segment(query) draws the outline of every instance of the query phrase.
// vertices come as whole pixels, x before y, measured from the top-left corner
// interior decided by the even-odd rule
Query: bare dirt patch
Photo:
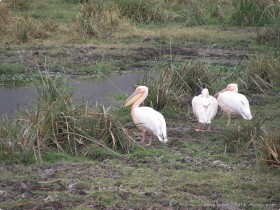
[[[51,66],[50,71],[56,71],[62,67],[71,69],[86,66],[94,65],[99,62],[105,62],[113,64],[117,62],[123,66],[127,65],[132,69],[145,68],[150,61],[168,60],[173,59],[184,61],[198,58],[213,63],[218,63],[222,65],[231,66],[235,65],[239,62],[247,57],[250,52],[243,50],[235,50],[212,48],[204,48],[193,45],[174,45],[170,46],[166,44],[158,46],[153,45],[153,46],[143,43],[143,46],[120,47],[121,46],[65,46],[53,47],[37,46],[26,49],[20,49],[16,47],[1,47],[0,49],[1,59],[2,63],[6,63],[21,64],[25,66],[40,70],[45,70],[45,68]]]

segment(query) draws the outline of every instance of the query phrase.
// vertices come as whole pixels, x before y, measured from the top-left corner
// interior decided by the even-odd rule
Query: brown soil
[[[0,60],[4,63],[15,63],[41,70],[45,70],[46,65],[54,67],[48,70],[52,71],[56,71],[62,66],[67,69],[76,68],[83,66],[88,66],[93,65],[100,61],[112,63],[118,62],[121,66],[128,65],[130,69],[146,68],[149,61],[170,60],[187,60],[199,58],[205,60],[206,62],[217,63],[228,66],[232,66],[236,64],[247,57],[250,51],[242,50],[233,50],[218,48],[204,48],[193,45],[174,45],[171,47],[167,44],[163,44],[159,46],[154,46],[148,45],[146,40],[141,47],[134,47],[98,46],[62,46],[56,47],[36,46],[31,49],[20,49],[16,47],[0,47]]]

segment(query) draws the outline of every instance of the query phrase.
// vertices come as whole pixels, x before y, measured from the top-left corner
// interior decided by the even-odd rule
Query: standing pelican
[[[200,95],[196,96],[192,99],[192,106],[193,112],[196,117],[198,121],[198,128],[194,130],[199,131],[203,131],[201,128],[201,123],[206,124],[208,124],[206,131],[211,131],[211,120],[213,119],[217,112],[218,108],[218,104],[217,100],[213,96],[209,95],[209,92],[207,88],[204,88],[201,93]]]
[[[152,134],[154,134],[162,143],[166,143],[167,141],[166,127],[166,123],[164,118],[162,114],[156,111],[150,107],[139,107],[140,104],[144,101],[148,94],[148,88],[145,86],[140,86],[136,88],[134,93],[125,101],[124,106],[128,106],[132,104],[133,104],[131,111],[131,115],[134,123],[143,131],[143,135],[141,143],[145,142],[146,131],[150,136],[150,140],[148,144],[145,145],[151,145],[152,139],[151,133]]]
[[[250,109],[249,102],[245,95],[238,93],[238,85],[234,83],[230,83],[232,84],[228,84],[226,88],[222,90],[215,94],[216,99],[217,98],[219,106],[220,106],[223,111],[227,113],[228,117],[228,121],[226,126],[229,127],[231,119],[231,114],[236,114],[241,116],[245,119],[247,120],[251,120],[252,118],[251,112]]]

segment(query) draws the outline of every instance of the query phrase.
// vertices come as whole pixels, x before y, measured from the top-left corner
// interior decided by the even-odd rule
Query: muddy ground
[[[193,126],[188,127],[169,123],[168,133],[170,142],[166,145],[162,145],[158,141],[154,141],[152,146],[145,149],[153,151],[147,153],[139,151],[131,156],[127,155],[120,158],[112,158],[101,155],[95,161],[81,160],[75,163],[64,161],[52,164],[36,164],[28,165],[16,164],[11,165],[1,164],[0,169],[3,175],[0,180],[0,208],[9,210],[24,209],[127,209],[224,209],[240,209],[239,204],[232,201],[224,202],[221,190],[214,187],[210,183],[205,182],[199,183],[183,175],[185,170],[194,173],[202,171],[209,171],[228,174],[243,167],[252,167],[256,160],[248,158],[244,163],[229,163],[213,158],[205,158],[193,156],[191,151],[183,145],[185,140],[194,145],[202,146],[205,151],[210,154],[217,153],[210,149],[215,134],[210,134],[210,139],[205,139],[209,134],[199,134],[195,132]],[[132,128],[131,133],[136,140],[139,136],[138,131]],[[216,132],[220,132],[224,129],[217,125]],[[280,206],[280,203],[272,202],[273,207]],[[194,123],[190,117],[189,122]],[[169,153],[165,158],[165,152]],[[205,200],[209,202],[203,204]]]
[[[193,117],[184,116],[176,122],[167,122],[169,142],[164,146],[155,140],[151,147],[144,149],[138,149],[130,154],[119,157],[113,157],[101,154],[90,159],[77,159],[69,161],[69,157],[59,157],[59,162],[52,163],[24,165],[20,164],[0,164],[0,210],[34,209],[144,209],[250,209],[280,209],[280,199],[279,188],[280,178],[275,169],[267,170],[261,170],[256,166],[258,161],[251,148],[249,153],[225,153],[225,147],[223,139],[226,118],[220,111],[214,125],[214,131],[210,133],[196,133],[194,130],[196,123]],[[155,40],[145,39],[142,47],[94,46],[60,46],[54,47],[38,46],[26,49],[8,46],[0,46],[0,57],[1,63],[16,63],[42,71],[46,70],[47,66],[51,66],[50,71],[59,71],[60,66],[65,67],[70,74],[79,74],[75,69],[81,66],[90,66],[102,61],[116,64],[121,69],[137,69],[150,67],[148,62],[158,60],[185,60],[202,58],[206,61],[228,66],[234,66],[249,55],[250,51],[218,48],[197,47],[193,45],[175,45],[171,48],[166,42],[157,47],[149,45]],[[259,119],[267,115],[267,113],[256,113],[260,106],[265,107],[271,111],[269,115],[273,121],[279,119],[279,113],[277,116],[277,101],[272,101],[264,97],[254,96],[252,100],[254,117]],[[130,130],[136,140],[139,136],[136,130]]]
[[[30,47],[26,48],[26,49],[8,46],[0,47],[0,57],[1,63],[20,64],[29,68],[42,71],[61,71],[63,69],[66,73],[77,74],[82,74],[83,72],[78,70],[82,67],[87,67],[102,62],[111,64],[118,70],[136,70],[150,67],[151,62],[171,60],[178,61],[187,61],[191,59],[203,59],[205,62],[214,63],[227,66],[233,66],[237,64],[242,60],[247,58],[250,52],[246,50],[234,49],[229,49],[213,47],[210,48],[184,44],[177,45],[161,44],[159,45],[149,44],[149,39],[141,44],[129,47],[125,46],[121,47],[116,45],[98,46],[60,46],[54,47],[40,46],[36,46],[30,49]]]

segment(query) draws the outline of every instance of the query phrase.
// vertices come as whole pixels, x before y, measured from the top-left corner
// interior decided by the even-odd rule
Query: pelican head
[[[216,98],[218,98],[219,94],[225,92],[225,91],[229,91],[236,92],[237,94],[238,90],[238,85],[235,83],[231,83],[227,85],[226,88],[225,88],[222,90],[218,92],[213,96]]]
[[[146,95],[148,95],[148,87],[144,86],[138,86],[135,90],[135,92],[125,101],[124,106],[128,106],[132,104],[136,101],[142,96],[145,94]]]
[[[204,88],[201,93],[203,96],[208,97],[209,96],[209,92],[207,88]]]
[[[227,92],[228,91],[238,92],[238,85],[235,83],[230,83],[232,84],[228,84],[226,88]]]

